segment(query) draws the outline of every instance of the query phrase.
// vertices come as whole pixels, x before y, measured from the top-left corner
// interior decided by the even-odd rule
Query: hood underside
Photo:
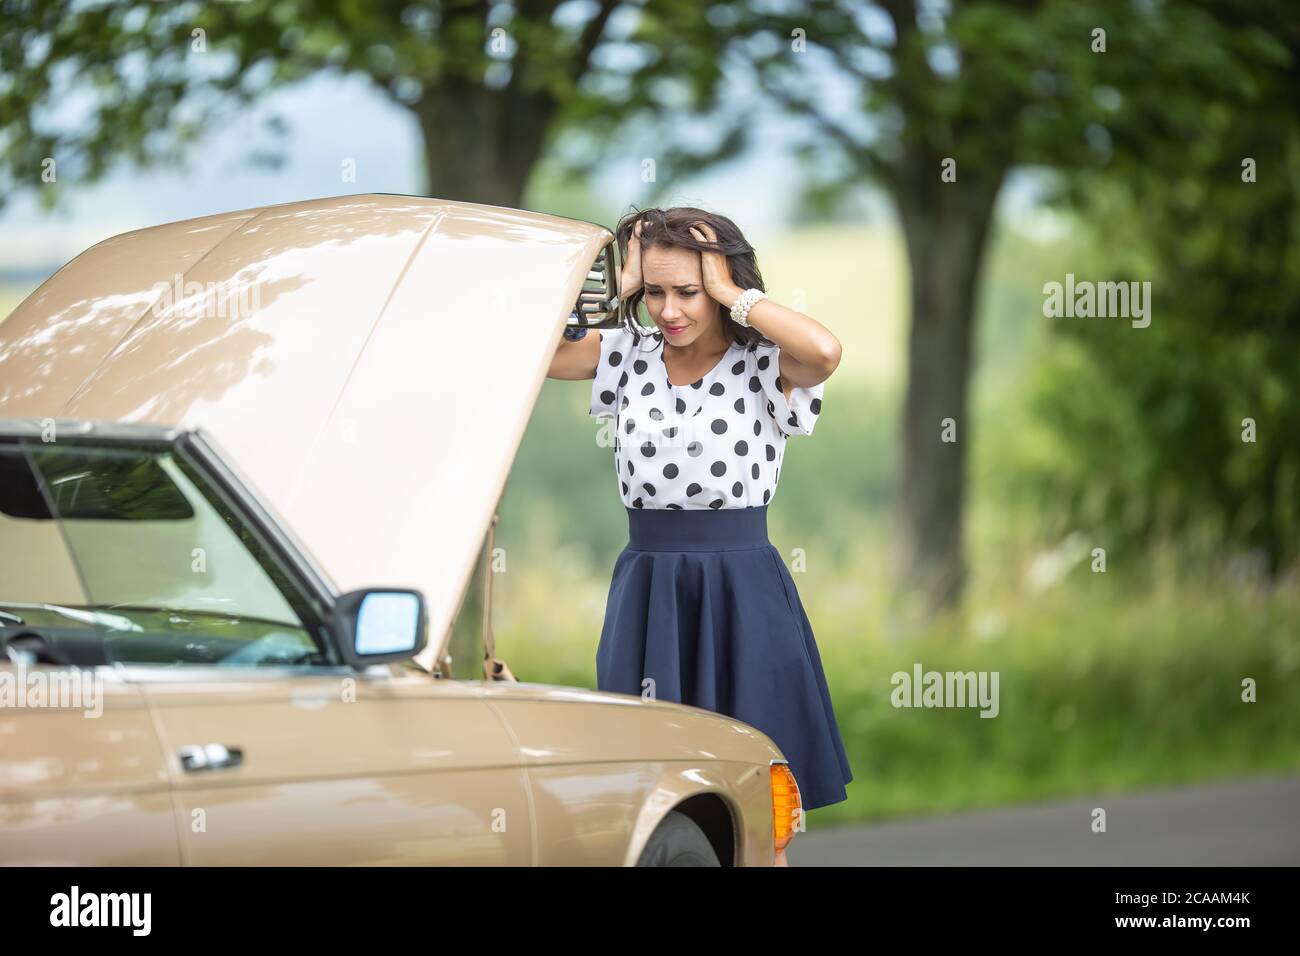
[[[599,225],[501,207],[401,196],[363,195],[246,210],[149,228],[104,240],[66,265],[0,324],[0,417],[151,423],[204,429],[224,456],[323,571],[338,593],[369,586],[418,588],[428,600],[430,644],[420,662],[429,667],[442,646],[563,327],[596,257],[613,236]]]

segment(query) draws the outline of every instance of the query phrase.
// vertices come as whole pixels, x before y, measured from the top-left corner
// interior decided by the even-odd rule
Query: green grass
[[[858,527],[859,546],[839,556],[811,541],[796,546],[788,536],[772,536],[790,565],[794,546],[803,547],[808,569],[794,575],[813,626],[855,777],[846,803],[815,811],[819,821],[855,821],[935,813],[1300,768],[1300,596],[1294,588],[1267,594],[1234,591],[1210,580],[1155,580],[1092,573],[1085,561],[1054,584],[1030,584],[1031,551],[1019,565],[977,575],[965,613],[925,633],[912,633],[890,615],[887,536],[865,524]],[[595,687],[594,660],[608,584],[608,567],[587,561],[580,549],[535,538],[532,548],[506,545],[511,563],[495,583],[497,649],[523,681]],[[894,708],[891,675],[917,663],[927,671],[998,671],[1000,712],[996,718],[980,718],[976,709]],[[1258,702],[1241,701],[1243,677],[1257,682]]]

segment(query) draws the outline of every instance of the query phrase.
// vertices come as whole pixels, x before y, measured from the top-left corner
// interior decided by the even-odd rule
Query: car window
[[[0,443],[0,612],[0,623],[11,635],[18,619],[72,664],[115,663],[245,665],[325,664],[321,647],[294,604],[302,602],[281,570],[258,547],[254,536],[191,467],[167,448],[31,441]]]

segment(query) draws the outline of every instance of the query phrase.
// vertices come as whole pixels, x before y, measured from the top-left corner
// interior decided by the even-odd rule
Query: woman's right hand
[[[641,254],[640,237],[643,220],[638,220],[629,239],[627,254],[620,275],[619,286],[620,298],[624,300],[641,288],[642,284]]]

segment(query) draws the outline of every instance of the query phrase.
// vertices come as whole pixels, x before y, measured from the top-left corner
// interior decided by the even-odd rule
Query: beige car
[[[757,729],[703,709],[611,693],[521,682],[495,656],[490,626],[491,542],[499,497],[564,325],[609,326],[619,321],[614,236],[600,225],[500,207],[391,195],[362,195],[234,212],[144,229],[102,241],[63,267],[0,324],[0,864],[128,864],[770,865],[799,828],[798,788],[778,747]],[[458,335],[490,328],[495,379],[485,388]]]

